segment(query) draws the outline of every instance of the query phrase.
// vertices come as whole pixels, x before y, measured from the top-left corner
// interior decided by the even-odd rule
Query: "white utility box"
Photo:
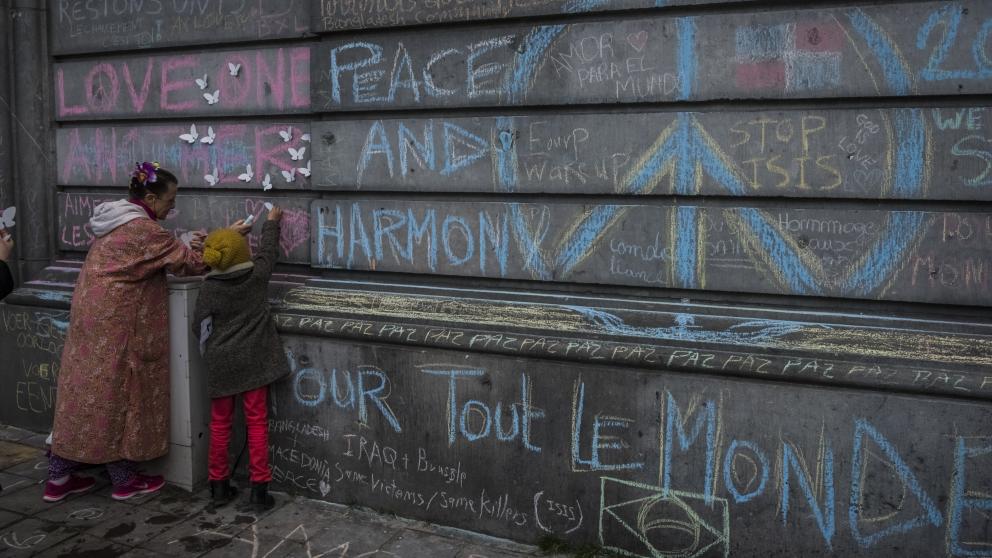
[[[171,384],[170,446],[168,455],[149,464],[149,470],[162,474],[169,483],[192,492],[203,488],[207,485],[208,475],[207,469],[209,445],[210,402],[206,385],[206,369],[200,354],[198,340],[193,334],[192,323],[196,300],[203,278],[185,278],[169,277],[170,378]]]

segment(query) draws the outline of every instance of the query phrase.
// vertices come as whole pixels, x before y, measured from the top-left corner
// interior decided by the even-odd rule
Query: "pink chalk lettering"
[[[291,103],[293,107],[309,107],[310,99],[310,93],[309,89],[310,79],[310,52],[309,48],[295,48],[291,50],[290,59],[290,75]]]
[[[288,170],[294,166],[287,155],[287,147],[297,148],[300,141],[299,138],[303,131],[291,126],[275,125],[267,128],[256,128],[255,137],[255,165],[256,173],[265,174],[266,165],[273,165],[282,170]],[[293,142],[285,143],[280,140],[272,147],[266,148],[266,137],[278,136],[279,131],[288,128],[292,128]]]
[[[65,92],[64,73],[61,67],[56,70],[56,86],[58,97],[58,102],[59,116],[66,116],[84,114],[88,112],[86,108],[82,105],[72,106],[67,106],[65,102]]]
[[[84,80],[84,84],[88,107],[94,112],[110,112],[116,107],[119,91],[119,84],[116,72],[112,65],[105,63],[99,63],[91,69]],[[106,80],[101,77],[105,76]],[[107,87],[109,84],[109,92]]]
[[[152,69],[154,64],[153,59],[149,57],[147,60],[145,74],[140,94],[136,93],[133,80],[130,71],[129,64],[125,63],[122,66],[123,73],[134,108],[138,113],[142,112],[149,93],[151,83]]]
[[[73,170],[80,169],[85,175],[88,180],[92,180],[90,169],[92,158],[87,156],[84,152],[79,129],[72,129],[69,133],[69,142],[68,155],[64,159],[62,169],[62,177],[64,183],[68,183]]]
[[[219,72],[218,85],[224,104],[228,106],[243,107],[248,106],[253,74],[251,67],[243,53],[231,53],[225,59]],[[231,76],[228,67],[228,63],[241,64],[238,76]]]
[[[188,110],[196,106],[196,101],[187,101],[179,103],[170,103],[168,99],[169,94],[173,91],[188,88],[193,86],[192,80],[185,80],[174,82],[170,82],[169,71],[185,68],[190,68],[196,66],[196,58],[192,56],[184,56],[182,57],[173,57],[167,58],[161,62],[161,82],[160,103],[162,109],[172,111],[179,111]]]
[[[276,52],[276,71],[274,75],[266,60],[264,51],[257,51],[256,56],[256,89],[257,101],[259,105],[264,105],[266,97],[270,94],[266,89],[270,90],[276,106],[281,109],[285,106],[284,86],[285,66],[284,48],[278,48]]]

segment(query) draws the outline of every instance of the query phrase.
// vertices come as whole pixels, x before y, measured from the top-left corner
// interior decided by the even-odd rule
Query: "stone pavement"
[[[109,480],[95,468],[89,473],[98,478],[97,488],[87,494],[71,496],[61,503],[49,504],[41,499],[47,463],[44,453],[44,436],[8,427],[0,428],[0,556],[28,556],[88,558],[107,557],[241,557],[264,558],[303,557],[353,558],[396,557],[467,558],[471,557],[514,558],[537,555],[536,548],[462,531],[276,493],[277,507],[263,514],[254,514],[234,503],[215,510],[210,504],[208,491],[193,494],[168,486],[159,493],[118,503],[110,498]]]

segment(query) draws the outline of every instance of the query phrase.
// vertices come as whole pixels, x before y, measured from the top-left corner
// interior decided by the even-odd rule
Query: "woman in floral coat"
[[[174,208],[178,182],[175,176],[154,163],[140,163],[132,176],[128,199],[98,205],[89,224],[96,239],[88,253],[74,291],[68,335],[62,355],[48,477],[43,498],[47,502],[58,502],[70,494],[88,491],[95,483],[94,479],[71,474],[83,464],[106,464],[114,486],[112,496],[119,500],[160,490],[164,483],[162,477],[136,473],[136,462],[154,459],[167,453],[169,436],[169,339],[166,272],[180,275],[204,273],[202,236],[196,236],[188,248],[158,223]]]

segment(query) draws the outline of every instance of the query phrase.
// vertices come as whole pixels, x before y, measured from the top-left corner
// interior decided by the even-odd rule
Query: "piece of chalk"
[[[265,202],[264,205],[265,208],[269,211],[271,211],[273,208],[273,204],[269,202]]]
[[[253,216],[255,215],[249,215],[244,221],[243,225],[251,225],[253,222],[255,217]]]

